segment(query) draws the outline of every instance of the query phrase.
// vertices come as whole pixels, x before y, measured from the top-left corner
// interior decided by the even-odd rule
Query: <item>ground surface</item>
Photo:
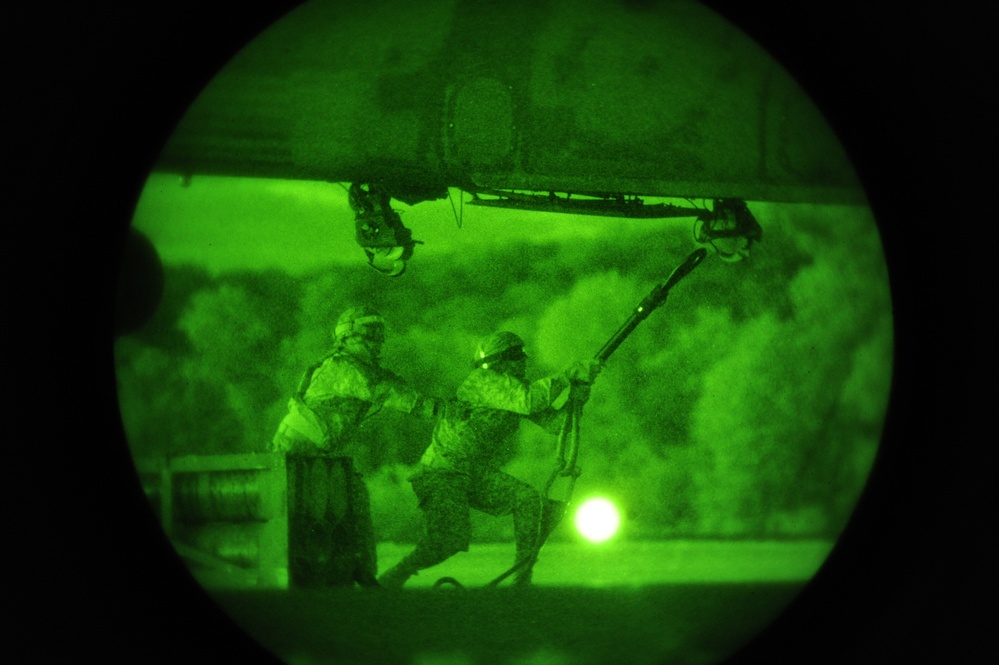
[[[780,582],[804,582],[812,577],[830,552],[831,543],[824,541],[679,541],[643,542],[613,541],[597,545],[582,543],[546,543],[534,571],[534,583],[540,585],[565,585],[591,587],[638,586],[665,584]],[[514,548],[511,544],[473,544],[468,553],[461,553],[413,578],[406,588],[430,587],[440,577],[451,576],[470,586],[485,585],[513,564]],[[386,570],[412,549],[411,545],[384,543],[378,549],[380,570]]]
[[[548,544],[536,569],[536,586],[529,589],[483,587],[510,564],[512,545],[480,545],[423,574],[401,591],[350,589],[308,590],[214,590],[217,600],[238,624],[284,661],[296,665],[410,663],[414,665],[518,664],[547,665],[630,663],[710,664],[719,662],[763,629],[793,598],[826,557],[828,542],[743,542],[721,543],[672,542],[668,543],[613,543],[598,547],[564,543]],[[410,547],[384,544],[379,550],[382,569],[395,563]],[[443,576],[456,577],[466,588],[431,588]]]

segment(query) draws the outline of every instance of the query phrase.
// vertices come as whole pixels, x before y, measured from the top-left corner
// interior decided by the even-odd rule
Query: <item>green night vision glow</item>
[[[820,569],[856,510],[878,452],[892,381],[895,321],[879,229],[843,147],[800,86],[765,51],[698,2],[599,3],[561,0],[378,2],[307,1],[242,50],[193,103],[155,163],[136,208],[117,295],[114,357],[121,421],[143,490],[170,543],[200,585],[244,631],[285,662],[529,663],[721,662],[771,623]],[[477,342],[501,330],[520,338],[527,370],[472,367]],[[342,315],[370,307],[344,320],[367,341],[347,344],[336,333]]]
[[[620,514],[613,502],[608,499],[600,497],[596,497],[587,500],[580,505],[575,514],[574,523],[577,530],[586,540],[595,543],[605,542],[616,534],[620,526]]]

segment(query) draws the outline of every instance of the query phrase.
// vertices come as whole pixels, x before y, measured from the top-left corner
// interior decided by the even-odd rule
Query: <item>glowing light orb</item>
[[[620,514],[612,502],[604,498],[592,498],[584,502],[575,513],[575,525],[580,534],[589,541],[597,543],[606,541],[616,533],[620,525]]]

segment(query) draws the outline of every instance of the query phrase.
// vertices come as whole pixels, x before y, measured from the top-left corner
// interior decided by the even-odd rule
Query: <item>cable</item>
[[[448,197],[452,208],[452,212],[457,224],[457,228],[462,229],[462,220],[459,216],[454,204],[450,188],[448,188]],[[459,198],[460,203],[462,208],[462,218],[463,216],[463,199]]]

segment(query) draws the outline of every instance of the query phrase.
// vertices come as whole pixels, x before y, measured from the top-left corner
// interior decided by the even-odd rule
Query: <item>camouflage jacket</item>
[[[564,419],[564,411],[554,407],[568,394],[569,382],[562,374],[529,383],[512,376],[485,369],[475,369],[457,389],[456,400],[448,402],[433,432],[431,443],[421,459],[421,465],[426,468],[443,469],[468,473],[499,467],[515,442],[515,435],[522,417],[531,420],[552,433],[557,433]]]
[[[289,411],[279,430],[285,436],[275,437],[275,448],[288,452],[320,452],[336,455],[345,454],[360,424],[364,418],[385,407],[406,413],[417,411],[433,411],[432,400],[423,397],[400,377],[387,369],[363,361],[344,351],[337,351],[306,372],[296,394],[289,402]]]

